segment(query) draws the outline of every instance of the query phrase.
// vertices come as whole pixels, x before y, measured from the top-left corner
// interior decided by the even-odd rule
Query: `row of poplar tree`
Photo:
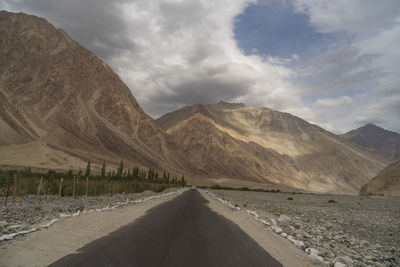
[[[186,185],[187,184],[183,173],[179,179],[176,175],[171,177],[169,172],[164,172],[160,176],[159,172],[152,168],[150,168],[146,171],[144,168],[143,170],[138,167],[124,169],[124,165],[123,160],[121,160],[119,167],[115,170],[109,170],[106,174],[106,163],[104,160],[103,162],[100,174],[100,178],[106,178],[114,180],[128,180],[137,179],[146,180],[149,182],[157,183],[176,184]],[[78,172],[78,176],[82,177],[91,177],[91,163],[92,162],[88,161],[86,169],[84,175],[81,170]],[[73,177],[72,170],[69,170],[68,176]]]

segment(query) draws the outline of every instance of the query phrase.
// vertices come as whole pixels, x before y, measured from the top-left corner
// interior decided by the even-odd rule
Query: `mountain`
[[[379,127],[373,124],[367,124],[359,128],[351,131],[341,136],[362,146],[380,151],[384,156],[391,160],[395,160],[400,159],[400,134],[395,132],[389,131]]]
[[[383,195],[400,196],[400,159],[385,168],[375,177],[369,182],[360,189],[360,195]]]
[[[44,19],[21,13],[17,14],[1,11],[0,16],[0,150],[0,165],[15,166],[24,166],[63,169],[83,167],[88,159],[100,163],[104,160],[116,166],[122,158],[126,162],[125,166],[136,165],[180,172],[188,168],[193,169],[190,165],[186,166],[184,158],[180,156],[179,148],[156,122],[144,113],[129,89],[112,69],[92,53],[71,39],[63,30],[55,28]]]
[[[214,105],[196,105],[185,107],[174,112],[167,114],[156,120],[183,148],[186,158],[190,160],[192,164],[207,172],[210,176],[241,181],[249,181],[259,183],[271,183],[282,184],[297,188],[322,192],[358,193],[360,188],[381,169],[387,164],[387,160],[364,151],[356,145],[321,128],[292,115],[265,108],[248,107],[243,104],[221,102]]]

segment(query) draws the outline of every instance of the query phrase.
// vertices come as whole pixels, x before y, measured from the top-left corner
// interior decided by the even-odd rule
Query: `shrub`
[[[221,189],[221,186],[217,184],[216,184],[212,186],[211,185],[211,189]]]
[[[336,203],[336,201],[332,199],[327,201],[329,202],[327,203]]]
[[[287,200],[293,200],[293,198],[292,197],[288,197]]]

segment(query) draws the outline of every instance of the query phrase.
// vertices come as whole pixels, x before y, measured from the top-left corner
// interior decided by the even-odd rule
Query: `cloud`
[[[347,96],[342,96],[344,97],[334,98],[326,98],[318,99],[314,104],[314,106],[322,107],[326,107],[335,108],[344,105],[352,104],[353,103],[353,99],[351,97]]]
[[[291,94],[296,100],[296,105],[302,105],[295,88],[283,80],[295,73],[282,65],[290,59],[278,60],[267,60],[257,55],[247,56],[238,48],[233,32],[234,20],[252,0],[242,0],[230,2],[222,1],[202,1],[196,0],[174,1],[165,0],[151,1],[131,1],[127,0],[107,1],[90,0],[86,1],[71,0],[65,1],[43,0],[33,1],[25,0],[17,1],[5,0],[8,9],[35,14],[46,18],[58,27],[64,28],[71,36],[111,65],[131,89],[146,112],[156,117],[183,105],[198,103],[210,104],[222,100],[234,101],[238,99],[246,100],[248,104],[279,107]]]
[[[320,0],[292,0],[294,11],[307,15],[311,26],[323,33],[342,33],[342,38],[337,40],[327,50],[320,53],[308,61],[308,65],[297,69],[298,75],[297,83],[303,90],[303,96],[328,95],[342,96],[351,95],[353,103],[345,107],[341,104],[340,109],[333,110],[325,101],[314,102],[314,111],[318,114],[319,124],[329,123],[339,128],[348,130],[367,122],[378,122],[385,127],[400,132],[400,70],[397,65],[400,60],[400,52],[398,48],[400,41],[400,3],[395,0],[390,0],[383,2],[368,0],[340,0],[336,1]]]
[[[290,113],[337,131],[353,128],[364,121],[379,119],[390,129],[400,131],[400,75],[398,67],[400,60],[400,51],[397,47],[400,42],[400,6],[397,0],[383,2],[366,0],[327,1],[319,0],[291,0],[285,6],[298,13],[308,16],[311,27],[322,33],[341,32],[342,39],[338,39],[323,51],[309,57],[296,55],[286,58],[253,54],[246,56],[238,46],[233,30],[235,18],[257,0],[240,0],[234,1],[216,0],[212,1],[202,0],[118,0],[114,1],[98,0],[18,0],[2,0],[0,8],[12,11],[21,11],[46,18],[49,22],[67,31],[69,35],[101,58],[115,70],[129,87],[145,111],[154,118],[185,105],[197,103],[210,104],[220,100],[240,102],[256,106],[265,106]]]
[[[306,14],[310,17],[310,23],[319,31],[325,33],[329,33],[341,31],[352,33],[371,35],[382,30],[382,29],[389,28],[396,24],[395,20],[398,16],[400,12],[400,6],[398,0],[387,0],[383,2],[372,0],[338,0],[334,1],[328,0],[294,0],[293,3],[294,11]]]

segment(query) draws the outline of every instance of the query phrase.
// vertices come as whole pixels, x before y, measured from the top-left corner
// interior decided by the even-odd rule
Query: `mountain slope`
[[[183,146],[185,154],[192,163],[215,177],[238,179],[259,182],[269,182],[287,185],[298,188],[323,192],[335,192],[358,193],[359,189],[385,165],[385,160],[362,151],[355,145],[335,135],[292,115],[275,111],[265,108],[246,107],[245,105],[221,102],[215,105],[195,105],[178,110],[161,117],[157,121],[177,142]]]
[[[400,134],[395,132],[389,131],[379,127],[373,124],[367,124],[359,128],[351,131],[341,136],[362,146],[369,148],[375,149],[381,152],[386,157],[391,160],[395,160],[400,159]]]
[[[385,168],[375,177],[369,182],[360,189],[360,195],[376,195],[380,194],[385,195],[400,196],[400,160],[391,164]]]
[[[40,167],[69,168],[80,166],[89,158],[100,163],[103,159],[116,165],[122,158],[129,163],[158,168],[179,170],[186,169],[185,160],[177,154],[178,148],[170,138],[150,117],[146,115],[136,101],[128,87],[121,81],[118,75],[92,53],[75,42],[62,30],[55,28],[44,19],[20,13],[18,14],[1,11],[0,16],[0,149],[0,164]],[[36,158],[26,157],[37,154]]]

